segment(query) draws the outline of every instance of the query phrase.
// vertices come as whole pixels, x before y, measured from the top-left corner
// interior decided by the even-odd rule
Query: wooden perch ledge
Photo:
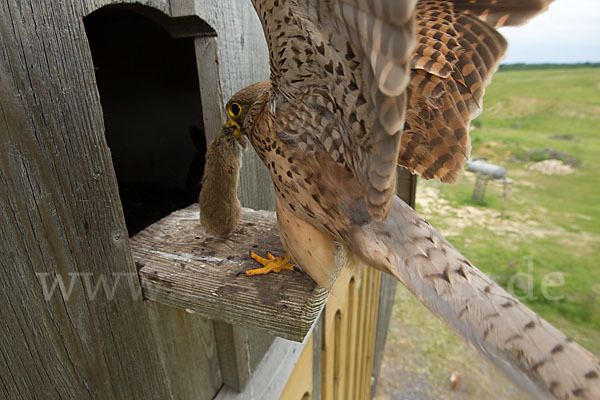
[[[227,238],[216,238],[207,234],[200,225],[198,203],[187,208],[176,211],[131,238],[131,245],[134,259],[137,264],[143,292],[145,298],[201,315],[206,318],[222,320],[228,323],[258,329],[289,340],[302,341],[323,308],[329,293],[319,286],[307,275],[301,272],[285,271],[279,274],[272,273],[264,276],[247,277],[239,272],[260,266],[249,255],[250,250],[263,255],[269,250],[277,256],[285,252],[280,241],[275,212],[257,211],[244,208],[238,228]],[[339,264],[345,263],[344,255],[338,254]]]

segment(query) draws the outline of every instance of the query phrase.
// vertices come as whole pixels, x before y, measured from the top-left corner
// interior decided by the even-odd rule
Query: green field
[[[579,69],[556,69],[497,72],[484,97],[485,112],[474,122],[471,132],[473,158],[484,157],[490,162],[505,167],[512,182],[505,218],[501,216],[503,193],[501,183],[490,182],[484,201],[476,204],[471,198],[475,177],[466,172],[456,184],[441,186],[439,182],[418,181],[417,209],[478,267],[552,323],[596,354],[600,351],[600,68]],[[403,290],[399,290],[383,368],[390,368],[400,360],[409,360],[398,373],[413,377],[406,382],[420,382],[428,396],[414,398],[519,398],[519,394],[440,323],[432,317]],[[384,372],[377,398],[384,398],[398,388],[388,381]],[[450,390],[448,378],[453,371],[463,378],[457,390]],[[562,162],[556,161],[536,163],[557,156]]]

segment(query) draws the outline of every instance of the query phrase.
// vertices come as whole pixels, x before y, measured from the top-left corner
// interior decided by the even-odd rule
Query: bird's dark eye
[[[233,102],[229,107],[229,113],[231,117],[236,118],[240,116],[241,112],[241,106],[237,103]]]

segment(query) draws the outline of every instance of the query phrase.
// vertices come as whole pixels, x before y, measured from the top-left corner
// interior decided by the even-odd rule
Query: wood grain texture
[[[223,101],[219,76],[218,41],[216,37],[210,36],[195,37],[194,42],[196,53],[200,91],[200,95],[202,100],[202,105],[204,128],[206,143],[210,144],[223,124]]]
[[[218,319],[232,324],[256,329],[291,340],[302,341],[323,307],[328,295],[327,291],[319,287],[305,274],[291,271],[255,277],[247,277],[238,273],[258,266],[249,256],[249,250],[262,254],[271,251],[277,256],[284,253],[278,234],[277,224],[273,212],[244,209],[239,226],[228,238],[214,238],[204,233],[199,224],[199,209],[195,204],[185,209],[177,211],[134,236],[131,240],[133,255],[138,265],[144,296],[148,299],[200,314],[205,318]]]
[[[414,208],[416,196],[416,189],[418,178],[418,176],[410,173],[408,170],[403,167],[397,167],[396,184],[396,194],[407,204]]]
[[[103,119],[82,17],[107,4],[115,4],[112,0],[22,1],[11,0],[0,3],[0,243],[1,261],[0,284],[3,289],[0,297],[0,398],[87,398],[210,399],[221,385],[211,322],[161,305],[141,302],[137,296],[139,285],[129,246],[113,167],[104,136]],[[246,44],[239,40],[241,32],[260,32],[260,26],[246,6],[224,7],[221,1],[204,2],[194,1],[194,9],[201,8],[203,18],[219,29],[221,58],[228,66],[224,68],[227,92],[268,75],[266,60],[252,55],[256,50],[255,40],[248,36]],[[70,295],[57,289],[47,302],[44,298],[44,282],[49,285],[57,277],[61,277],[67,285],[74,279]],[[131,3],[149,6],[168,14],[172,5],[166,0],[139,0]],[[114,287],[114,297],[100,289],[97,296],[90,296],[89,286],[103,283],[109,290]],[[239,69],[240,60],[256,64],[256,68]],[[224,39],[231,27],[239,31],[237,38]],[[248,195],[244,195],[247,205],[264,204]],[[203,102],[223,101],[204,93]],[[229,72],[234,69],[246,74],[243,80]],[[241,26],[232,21],[248,20]]]
[[[268,50],[260,22],[250,1],[194,0],[141,0],[135,2],[158,10],[176,17],[195,15],[204,20],[217,35],[216,44],[209,38],[196,38],[196,57],[210,57],[202,60],[202,68],[199,62],[199,80],[207,140],[207,145],[211,141],[223,121],[222,111],[227,101],[237,91],[253,83],[269,79]],[[240,174],[239,196],[243,206],[256,209],[275,210],[273,186],[268,171],[255,153],[250,150],[244,153],[243,167]],[[107,0],[89,0],[84,3],[86,15],[110,1]],[[218,65],[209,65],[214,61],[212,57],[216,50]],[[135,3],[129,0],[122,3]]]
[[[173,399],[212,399],[223,382],[217,351],[216,337],[217,333],[213,326],[213,321],[205,319],[197,315],[192,315],[182,310],[170,307],[154,302],[144,302],[146,310],[148,310],[150,321],[149,327],[153,332],[156,339],[157,347],[156,351],[159,355],[161,363],[168,378],[165,382],[169,384],[169,396]],[[130,358],[138,356],[130,353]]]
[[[215,335],[219,358],[221,373],[223,379],[223,383],[235,391],[241,392],[244,388],[262,359],[269,349],[275,338],[263,332],[229,324],[222,321],[216,320],[214,323],[216,335]]]
[[[343,270],[337,280],[322,317],[321,371],[320,394],[313,391],[313,395],[323,400],[334,399],[367,399],[371,396],[373,367],[377,327],[381,272],[367,267],[358,260],[350,258],[348,267]]]
[[[269,63],[268,50],[260,22],[250,1],[239,1],[205,0],[201,1],[185,0],[171,0],[171,8],[178,13],[189,12],[192,8],[194,13],[204,20],[218,33],[218,48],[219,70],[222,99],[202,97],[203,109],[207,109],[206,101],[220,102],[222,110],[231,96],[239,90],[253,83],[269,79]],[[251,151],[246,151],[240,176],[239,194],[242,205],[256,209],[271,210],[275,209],[273,186],[268,171],[255,153]]]
[[[279,399],[294,368],[303,350],[311,338],[308,334],[303,343],[289,341],[281,338],[276,338],[274,342],[267,353],[259,364],[255,372],[242,392],[235,391],[227,386],[223,386],[213,400],[275,400]]]
[[[383,356],[383,352],[389,328],[398,281],[395,277],[382,272],[381,277],[379,296],[379,303],[374,353],[373,369],[372,373],[373,379],[373,383],[371,389],[371,398],[374,398],[378,379],[380,373]]]
[[[210,24],[217,33],[218,37],[210,37],[204,36],[195,38],[195,43],[205,131],[207,144],[211,142],[222,125],[224,105],[230,96],[245,85],[268,78],[268,64],[266,52],[266,46],[259,23],[250,4],[235,4],[212,1],[199,3],[193,0],[170,0],[171,12],[173,16],[198,15]],[[219,355],[221,374],[224,383],[236,391],[242,391],[272,342],[273,337],[263,332],[215,321],[215,330]],[[257,209],[274,210],[274,199],[272,186],[267,171],[254,152],[246,152],[238,190],[238,195],[243,205]],[[263,51],[264,58],[255,56]],[[243,26],[243,30],[237,31],[239,26]],[[246,74],[243,78],[237,74]],[[240,64],[245,68],[240,70]]]
[[[321,394],[322,388],[321,384],[322,368],[322,358],[323,336],[323,312],[313,326],[313,352],[312,361],[313,359],[312,368],[312,391],[310,399],[313,400],[321,400]]]
[[[307,338],[307,341],[285,386],[278,400],[311,400],[315,399],[313,390],[314,386],[313,382],[314,376],[309,373],[311,370],[314,363],[313,360],[313,351],[315,335],[314,333]],[[320,376],[318,378],[320,381]]]
[[[0,3],[0,222],[1,284],[0,331],[0,393],[6,398],[183,398],[162,349],[181,353],[189,343],[180,339],[189,331],[176,325],[170,326],[171,341],[167,341],[153,321],[152,311],[137,296],[139,285],[130,251],[113,168],[104,136],[103,120],[90,55],[82,22],[83,15],[105,3],[77,1],[11,1]],[[195,367],[204,362],[210,365],[209,376],[216,370],[208,357],[187,364],[188,359],[181,359],[178,380],[187,381],[187,390],[199,399],[210,399],[221,384],[217,372],[208,379],[190,379],[199,372]],[[71,292],[56,291],[45,300],[43,288],[60,276]],[[110,292],[99,291],[95,296],[89,289],[103,284]],[[200,356],[193,348],[187,354]]]

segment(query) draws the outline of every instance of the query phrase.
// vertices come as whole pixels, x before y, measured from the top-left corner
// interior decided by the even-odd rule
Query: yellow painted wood
[[[347,318],[341,314],[347,310],[343,310],[337,310],[335,315],[334,324],[334,351],[333,360],[334,364],[333,387],[334,398],[344,398],[343,395],[346,381],[344,378],[343,367],[345,363],[345,344],[347,335],[347,331],[343,325]]]
[[[355,396],[358,400],[362,393],[362,379],[361,375],[364,358],[363,356],[364,352],[364,336],[366,319],[368,276],[366,276],[361,281],[361,287],[359,291],[359,305],[358,320],[359,324],[357,328],[357,333],[356,360],[353,367],[354,369],[353,373],[354,377],[353,383],[355,388]]]
[[[361,374],[362,382],[362,394],[361,398],[368,399],[371,393],[372,376],[376,335],[379,297],[380,276],[380,272],[370,269],[368,279],[369,291],[367,296],[368,302],[367,321],[363,335],[365,340],[364,356],[363,361],[363,369]]]
[[[377,325],[381,273],[371,268],[365,268],[356,260],[350,259],[347,266],[343,269],[332,291],[324,311],[323,318],[321,362],[321,400],[370,399],[371,387]],[[311,396],[304,386],[298,386],[298,379],[305,383],[312,382],[312,355],[310,365],[299,362],[281,399],[301,399],[306,393]],[[305,348],[302,356],[309,351]]]
[[[310,400],[312,396],[313,383],[312,379],[313,351],[313,338],[311,333],[311,336],[308,340],[287,383],[280,397],[280,400]]]
[[[334,286],[323,313],[321,364],[321,400],[362,400],[370,399],[378,314],[381,273],[371,268],[364,268],[358,260],[349,259]],[[312,344],[305,346],[301,358],[305,357],[305,353],[311,352],[310,363],[299,361],[280,399],[284,400],[312,398]],[[310,381],[310,391],[306,386]]]
[[[358,341],[358,334],[357,330],[358,324],[358,317],[357,313],[358,307],[358,295],[359,281],[353,279],[349,282],[348,291],[349,295],[348,304],[348,339],[346,351],[348,357],[348,361],[345,367],[345,372],[347,388],[347,398],[354,398],[355,393],[352,376],[353,376],[353,367],[356,363],[357,355],[355,348]]]
[[[338,314],[338,327],[340,323],[342,310],[346,305],[348,298],[348,293],[347,288],[351,279],[355,277],[356,268],[351,265],[347,265],[342,270],[333,288],[324,312],[323,341],[321,358],[322,372],[321,392],[322,400],[330,399],[334,399],[334,384],[336,373],[335,365],[336,347],[335,333],[336,321],[336,314]],[[350,259],[348,263],[354,263]],[[340,328],[337,332],[341,332]]]

